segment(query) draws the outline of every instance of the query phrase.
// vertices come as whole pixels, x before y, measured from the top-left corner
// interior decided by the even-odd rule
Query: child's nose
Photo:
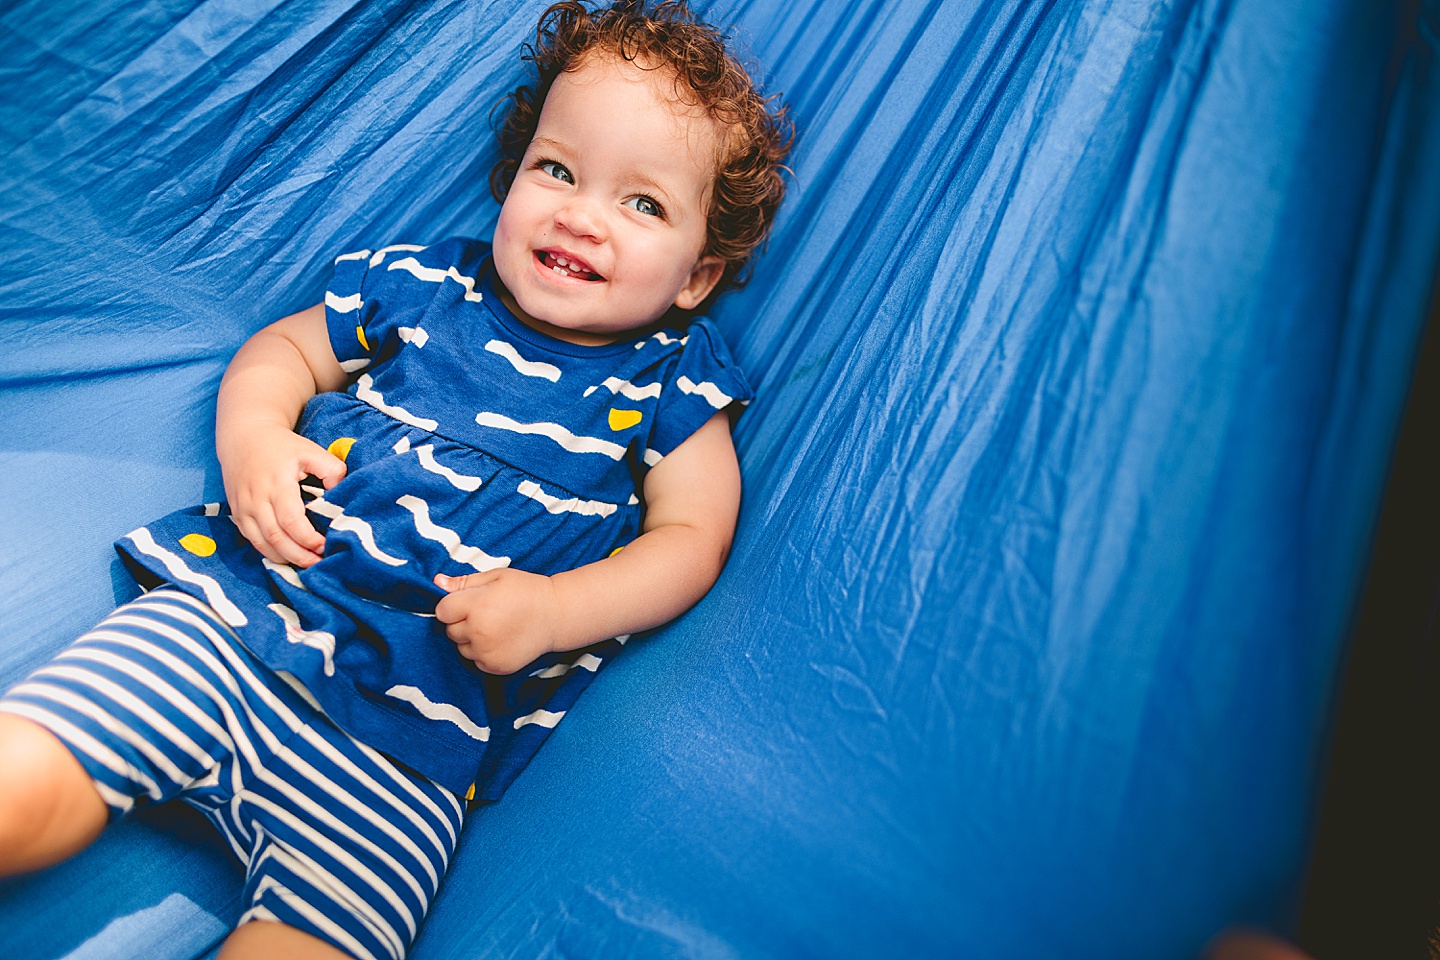
[[[577,195],[570,198],[558,211],[555,218],[558,225],[575,236],[602,240],[604,232],[603,220],[592,201],[582,196]]]

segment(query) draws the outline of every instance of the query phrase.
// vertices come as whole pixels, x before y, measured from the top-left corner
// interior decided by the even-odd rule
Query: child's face
[[[557,76],[545,100],[536,130],[502,208],[494,234],[493,253],[505,303],[516,315],[541,331],[575,343],[603,344],[657,320],[673,305],[688,309],[698,306],[720,278],[724,265],[717,257],[700,255],[707,236],[707,208],[718,156],[717,126],[712,120],[673,101],[671,75],[665,70],[647,71],[608,55],[591,55],[577,70]]]

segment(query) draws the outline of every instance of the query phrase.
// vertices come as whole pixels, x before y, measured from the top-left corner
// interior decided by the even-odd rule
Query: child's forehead
[[[582,89],[603,85],[604,95],[615,112],[625,109],[663,116],[665,128],[676,141],[686,141],[691,149],[702,151],[718,165],[726,129],[700,104],[691,97],[687,97],[678,73],[673,67],[637,63],[610,52],[596,50],[586,53],[556,78],[547,95],[547,103],[567,85]],[[542,110],[541,129],[548,118]]]
[[[692,89],[685,84],[679,71],[675,67],[662,62],[622,57],[619,53],[601,49],[592,49],[578,56],[556,79],[557,83],[563,81],[579,85],[618,79],[633,90],[633,96],[643,96],[642,91],[648,93],[658,107],[662,106],[671,112],[691,119],[714,120],[697,100]]]

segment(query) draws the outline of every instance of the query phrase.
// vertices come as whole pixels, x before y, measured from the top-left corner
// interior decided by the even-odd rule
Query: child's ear
[[[721,258],[712,255],[708,255],[699,259],[691,272],[687,281],[675,298],[674,305],[684,310],[692,310],[699,306],[714,288],[723,274],[725,264]]]

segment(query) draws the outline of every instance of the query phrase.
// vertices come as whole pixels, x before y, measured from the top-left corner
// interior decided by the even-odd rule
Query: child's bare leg
[[[273,960],[280,957],[301,960],[348,960],[349,955],[314,936],[284,924],[266,921],[253,921],[242,924],[227,938],[216,960]]]
[[[108,820],[108,809],[87,772],[60,740],[40,725],[12,714],[0,714],[0,877],[30,871],[59,862],[84,848],[99,835]]]

